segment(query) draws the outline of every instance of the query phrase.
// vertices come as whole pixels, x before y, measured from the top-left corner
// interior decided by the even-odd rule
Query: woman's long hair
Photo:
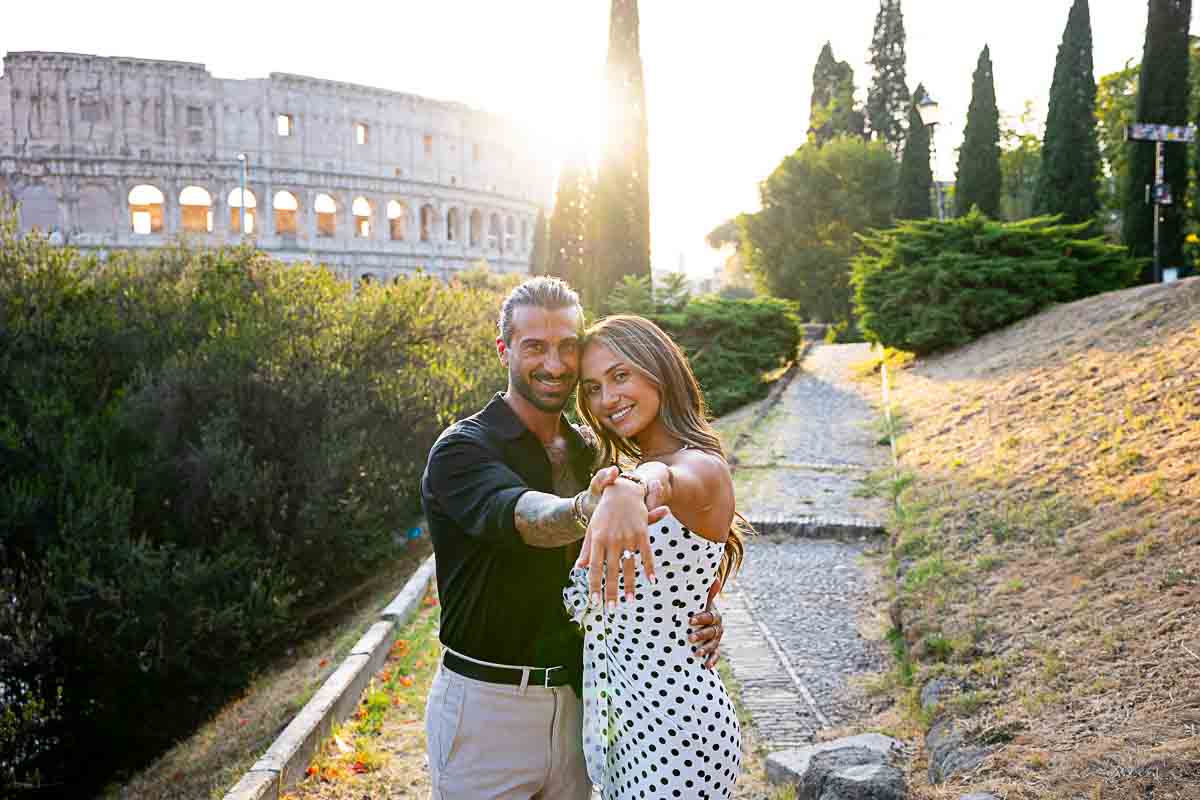
[[[651,320],[631,315],[614,315],[599,321],[586,330],[580,352],[584,352],[591,343],[602,344],[657,386],[660,400],[659,418],[667,432],[686,446],[726,458],[720,439],[707,420],[707,410],[703,396],[685,355],[675,342]],[[596,432],[600,448],[600,464],[617,464],[622,456],[640,462],[643,456],[635,441],[617,435],[602,426],[590,410],[581,388],[576,397],[577,413]],[[722,583],[739,568],[744,556],[744,536],[754,530],[736,511],[718,571]]]

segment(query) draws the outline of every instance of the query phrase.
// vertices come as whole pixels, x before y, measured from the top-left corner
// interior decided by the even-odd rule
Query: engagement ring
[[[624,550],[621,555],[621,560],[632,559],[636,556],[636,551],[630,550]]]

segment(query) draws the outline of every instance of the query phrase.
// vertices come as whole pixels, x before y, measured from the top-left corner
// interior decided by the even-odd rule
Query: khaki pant
[[[588,800],[592,790],[582,749],[581,703],[571,686],[551,688],[531,685],[522,693],[520,687],[484,682],[459,675],[440,665],[427,698],[425,722],[433,800]]]

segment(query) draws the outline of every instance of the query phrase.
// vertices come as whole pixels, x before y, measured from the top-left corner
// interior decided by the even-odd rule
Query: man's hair
[[[513,289],[504,300],[501,308],[499,320],[499,335],[506,345],[510,345],[513,332],[513,318],[516,308],[523,306],[533,306],[552,311],[564,308],[578,308],[579,320],[582,327],[584,315],[578,294],[564,281],[558,278],[546,276],[538,276],[525,281]]]

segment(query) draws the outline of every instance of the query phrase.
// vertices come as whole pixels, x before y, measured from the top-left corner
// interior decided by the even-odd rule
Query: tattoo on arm
[[[575,521],[571,497],[563,498],[535,491],[528,491],[518,499],[514,512],[516,528],[524,541],[532,547],[556,548],[578,541],[584,536]]]

